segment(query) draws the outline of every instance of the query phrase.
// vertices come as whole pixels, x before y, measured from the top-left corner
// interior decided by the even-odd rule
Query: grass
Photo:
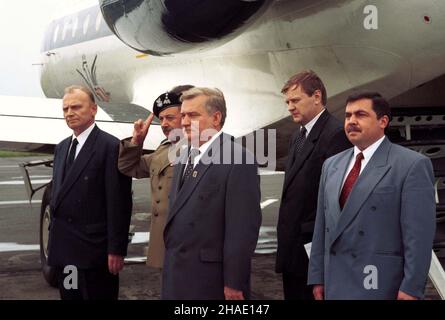
[[[14,151],[0,150],[0,158],[18,157],[22,157],[39,156],[48,156],[45,154],[36,153],[28,152],[20,152]]]

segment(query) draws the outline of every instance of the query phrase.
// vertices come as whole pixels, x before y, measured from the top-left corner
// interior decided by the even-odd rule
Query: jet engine
[[[156,55],[166,55],[190,51],[199,51],[215,47],[225,43],[234,38],[255,22],[266,10],[272,0],[99,0],[101,10],[104,18],[110,28],[120,40],[129,46],[141,52]]]

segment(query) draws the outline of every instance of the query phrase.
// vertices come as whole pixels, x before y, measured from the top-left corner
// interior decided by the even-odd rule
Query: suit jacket
[[[131,216],[132,203],[131,198],[131,180],[120,173],[117,167],[119,140],[95,126],[86,141],[71,167],[63,179],[65,161],[71,142],[71,136],[56,146],[54,156],[53,179],[51,203],[51,218],[48,249],[48,265],[62,267],[68,265],[74,265],[81,269],[100,268],[108,266],[108,254],[113,254],[125,256],[127,251],[129,225]]]
[[[244,298],[249,298],[250,288],[251,259],[255,249],[261,224],[260,191],[259,178],[253,156],[241,146],[233,142],[231,137],[222,133],[211,145],[206,155],[198,162],[190,178],[186,180],[180,189],[180,183],[187,158],[187,153],[175,167],[170,199],[169,215],[164,232],[166,251],[164,265],[161,298],[166,299],[224,299],[224,285],[244,292]],[[229,148],[234,156],[248,157],[251,161],[238,164],[221,164],[221,157],[230,155]]]
[[[325,284],[325,299],[395,299],[399,290],[414,296],[421,298],[423,294],[431,259],[431,253],[435,228],[435,211],[434,176],[431,161],[426,157],[406,148],[393,144],[385,138],[358,178],[348,198],[342,211],[340,211],[339,200],[342,184],[348,165],[353,155],[353,148],[341,153],[327,160],[324,165],[320,186],[317,215],[310,260],[308,284]],[[377,275],[373,282],[376,288],[369,289],[370,278],[364,278],[371,275],[370,268],[374,269],[373,276]],[[368,290],[363,284],[368,281]]]
[[[325,110],[316,122],[309,134],[299,155],[295,159],[295,142],[300,130],[297,130],[290,140],[288,158],[285,171],[285,176],[277,227],[277,236],[278,244],[276,262],[276,271],[293,273],[306,277],[308,258],[304,248],[304,244],[311,241],[315,220],[318,186],[323,162],[329,157],[352,146],[351,145],[344,132],[342,123],[331,115]]]
[[[150,236],[147,257],[147,265],[158,268],[162,268],[165,252],[163,233],[167,218],[168,206],[168,196],[170,191],[173,174],[173,167],[169,160],[168,155],[171,144],[168,140],[164,141],[154,152],[148,155],[142,155],[142,146],[132,145],[128,139],[121,141],[118,165],[120,171],[127,176],[138,178],[150,178],[151,192],[151,209]]]

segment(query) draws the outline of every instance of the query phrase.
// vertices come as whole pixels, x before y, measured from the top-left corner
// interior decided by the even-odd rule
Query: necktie
[[[342,189],[339,201],[340,205],[340,207],[342,210],[352,189],[360,173],[361,167],[361,163],[362,159],[364,159],[363,153],[359,152],[361,153],[357,154],[355,163],[353,167],[349,173],[346,179]]]
[[[181,188],[184,183],[190,176],[191,175],[194,168],[195,159],[199,154],[199,149],[191,148],[189,153],[188,162],[188,163],[185,169],[183,177],[181,183]]]
[[[73,163],[75,158],[76,150],[78,144],[78,140],[77,139],[73,139],[68,156],[66,160],[65,165],[64,176],[66,176],[66,175],[70,169]]]
[[[303,126],[301,129],[299,134],[296,139],[295,144],[295,157],[299,156],[298,155],[301,151],[305,141],[306,141],[306,133],[307,131],[305,127]]]

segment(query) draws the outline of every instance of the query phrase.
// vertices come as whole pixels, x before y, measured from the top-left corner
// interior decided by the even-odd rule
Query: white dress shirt
[[[205,153],[213,142],[222,134],[222,130],[221,130],[219,131],[207,141],[199,147],[199,155],[196,156],[194,160],[194,169],[201,158]],[[187,163],[188,165],[188,160]]]
[[[76,138],[75,134],[73,134],[71,142],[75,139],[77,139],[78,143],[77,148],[76,146],[75,160],[90,134],[94,128],[95,127],[95,123],[93,123],[93,124],[80,134]]]
[[[365,150],[361,151],[357,148],[359,147],[354,146],[354,153],[347,170],[345,175],[343,178],[342,188],[349,173],[352,169],[354,165],[356,160],[356,156],[361,152],[363,153],[364,158],[362,159],[361,166],[360,175],[364,169],[369,161],[370,160],[377,149],[383,141],[385,137],[385,135],[371,145],[366,148]]]
[[[326,109],[323,109],[320,113],[315,116],[312,120],[305,125],[304,124],[304,128],[306,129],[306,138],[307,138],[310,132],[317,121],[322,114]]]

